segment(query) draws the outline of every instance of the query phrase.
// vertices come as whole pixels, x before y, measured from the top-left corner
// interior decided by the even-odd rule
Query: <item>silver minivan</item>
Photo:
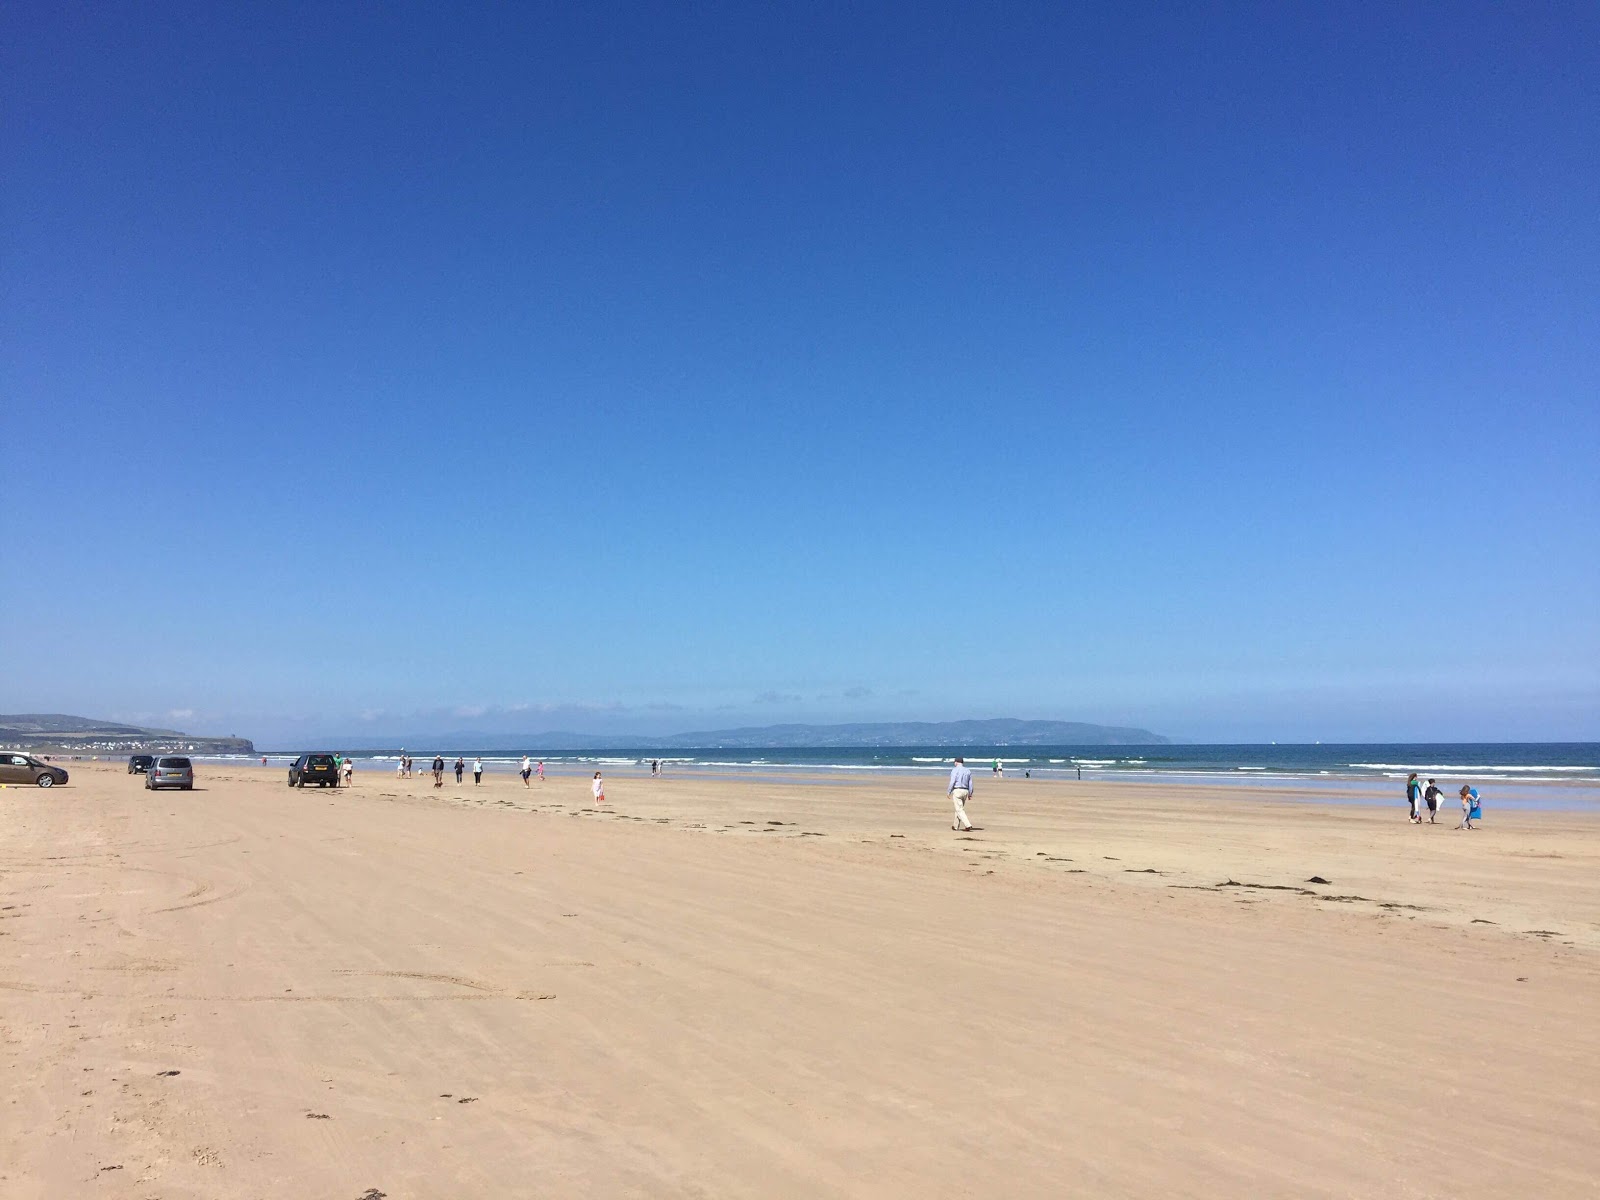
[[[176,787],[186,790],[192,790],[194,781],[193,767],[190,758],[178,756],[158,756],[146,773],[145,786],[147,790],[157,790],[161,788]]]

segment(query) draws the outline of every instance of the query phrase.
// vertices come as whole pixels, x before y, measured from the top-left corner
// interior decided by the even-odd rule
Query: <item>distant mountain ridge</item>
[[[1006,745],[1168,745],[1170,739],[1142,728],[1114,727],[1078,722],[997,718],[938,722],[884,722],[825,725],[790,724],[685,733],[667,739],[673,747],[746,747],[767,746],[778,748],[826,747]]]
[[[609,749],[765,748],[788,749],[920,746],[930,747],[1170,745],[1173,739],[1141,728],[1106,726],[1077,722],[999,718],[938,722],[886,722],[827,724],[785,724],[647,736],[636,734],[597,735],[570,731],[551,731],[523,734],[478,733],[468,730],[408,735],[379,742],[370,736],[327,739],[323,741],[351,747],[460,747],[486,751],[585,751]]]
[[[222,754],[254,754],[253,744],[249,739],[233,737],[210,737],[188,734],[175,730],[135,726],[63,714],[0,714],[0,746],[26,750],[38,749],[71,753],[113,753],[170,750]]]

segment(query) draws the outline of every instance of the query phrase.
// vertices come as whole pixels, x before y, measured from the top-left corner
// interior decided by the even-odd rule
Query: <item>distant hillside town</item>
[[[0,714],[0,748],[46,753],[87,755],[174,751],[199,754],[254,754],[252,740],[235,737],[210,737],[189,734],[174,730],[149,728],[60,714]]]

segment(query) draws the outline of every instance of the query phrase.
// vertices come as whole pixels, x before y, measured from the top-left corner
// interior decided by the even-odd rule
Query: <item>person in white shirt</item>
[[[532,772],[532,764],[531,760],[528,756],[524,756],[521,763],[520,774],[526,788],[528,786]]]
[[[483,771],[483,764],[481,758],[475,758],[473,766],[474,781],[475,785],[481,784],[481,779]]]
[[[963,756],[955,758],[947,789],[947,793],[953,802],[955,821],[952,828],[956,831],[967,831],[973,828],[965,809],[966,802],[972,794],[973,784],[971,772],[965,764]]]
[[[594,800],[594,806],[599,807],[605,800],[605,796],[604,785],[601,771],[596,771],[593,776],[592,789]]]

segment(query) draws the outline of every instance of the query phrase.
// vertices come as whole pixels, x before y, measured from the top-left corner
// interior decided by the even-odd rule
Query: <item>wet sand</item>
[[[119,766],[75,763],[67,789],[0,789],[0,1197],[23,1197],[896,1196],[1591,1196],[1600,1186],[1600,817],[1579,813],[1495,813],[1479,833],[1408,826],[1399,808],[1325,807],[1193,787],[978,779],[973,835],[953,834],[940,780],[874,779],[851,785],[611,778],[608,812],[594,813],[584,777],[455,785],[361,772],[352,791],[288,790],[281,769],[203,768],[197,791],[149,794]]]

